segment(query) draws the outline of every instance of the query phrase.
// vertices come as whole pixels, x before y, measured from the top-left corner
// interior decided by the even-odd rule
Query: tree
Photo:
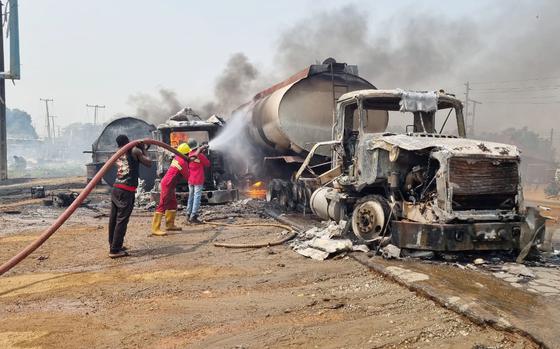
[[[6,112],[7,132],[8,138],[38,139],[37,133],[35,129],[32,124],[32,119],[30,115],[26,112],[22,110],[16,109],[7,109]]]

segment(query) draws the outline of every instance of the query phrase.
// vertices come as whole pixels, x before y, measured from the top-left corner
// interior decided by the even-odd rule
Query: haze
[[[553,1],[516,2],[473,1],[469,3],[426,1],[418,5],[415,1],[337,2],[286,1],[276,2],[124,1],[20,1],[20,21],[22,80],[7,86],[7,107],[23,109],[31,114],[39,134],[44,134],[44,106],[38,98],[54,98],[53,112],[59,125],[93,121],[92,111],[86,109],[85,104],[102,104],[108,107],[100,113],[104,122],[116,115],[138,115],[140,104],[162,106],[163,102],[158,96],[161,89],[175,95],[175,105],[189,105],[222,113],[268,84],[283,78],[310,64],[330,56],[359,66],[361,74],[380,88],[446,89],[464,98],[464,82],[473,80],[473,98],[484,101],[477,108],[477,128],[495,130],[526,125],[544,135],[554,126],[559,102],[558,89],[560,74],[556,60],[560,51],[558,40],[560,5]],[[247,62],[258,73],[237,79],[242,90],[219,92],[217,84],[227,64],[236,54],[245,57]],[[529,96],[518,89],[527,85],[533,90]],[[224,95],[230,96],[225,107],[222,103]]]

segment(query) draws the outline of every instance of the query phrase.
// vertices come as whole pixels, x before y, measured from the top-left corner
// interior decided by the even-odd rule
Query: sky
[[[44,134],[44,104],[39,98],[53,98],[51,113],[57,116],[57,125],[62,126],[75,122],[92,122],[94,113],[85,104],[98,104],[107,106],[100,113],[101,121],[107,121],[116,114],[134,115],[136,108],[130,102],[130,96],[140,94],[157,94],[160,88],[173,90],[181,101],[197,102],[212,100],[215,83],[232,55],[241,51],[260,72],[273,72],[279,61],[279,50],[290,35],[297,37],[315,14],[328,13],[325,17],[336,31],[338,25],[352,26],[353,18],[335,17],[336,12],[344,12],[349,5],[354,14],[366,20],[367,42],[370,36],[379,42],[385,37],[389,39],[396,33],[406,33],[404,22],[421,27],[425,14],[445,19],[440,30],[454,29],[457,22],[467,30],[476,25],[496,41],[488,40],[485,35],[473,37],[472,50],[468,38],[461,43],[462,32],[453,33],[453,41],[440,43],[449,46],[459,45],[461,55],[468,55],[471,61],[480,54],[481,46],[490,52],[494,44],[499,45],[500,35],[507,37],[510,26],[517,31],[526,19],[530,25],[539,14],[537,9],[531,13],[531,1],[384,1],[190,1],[168,0],[151,1],[137,0],[19,0],[21,61],[21,80],[7,83],[7,106],[24,110],[31,114],[39,134]],[[462,93],[464,80],[471,78],[483,80],[486,75],[483,69],[478,73],[467,64],[460,71],[453,68],[461,61],[455,56],[449,59],[450,74],[438,75],[444,83]],[[411,79],[393,66],[382,72],[371,68],[364,71],[378,76],[384,87],[394,81],[415,86],[422,82],[438,87],[431,79]],[[524,79],[543,76],[537,65],[532,72],[530,63],[528,71],[516,71],[514,76]],[[503,16],[510,11],[520,13],[521,21],[509,21]],[[403,48],[398,46],[386,55],[405,55]],[[443,51],[440,55],[443,63],[453,51]],[[343,38],[349,42],[357,39],[350,33]],[[548,114],[552,115],[552,106],[543,106]],[[365,76],[376,85],[376,76]],[[482,17],[493,19],[484,23],[478,20]],[[510,76],[506,72],[493,78]],[[352,53],[343,58],[352,60]],[[484,105],[477,108],[484,114]],[[383,48],[373,46],[375,52]],[[314,57],[319,61],[327,57]],[[523,123],[521,114],[518,124]]]

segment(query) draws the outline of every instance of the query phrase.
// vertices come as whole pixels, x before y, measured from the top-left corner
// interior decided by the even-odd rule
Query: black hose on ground
[[[257,223],[235,224],[224,223],[210,222],[204,222],[204,224],[220,226],[250,227],[260,227],[264,226],[277,227],[285,229],[291,232],[290,234],[282,239],[277,241],[260,243],[250,244],[242,244],[228,243],[216,242],[213,244],[215,247],[234,248],[260,248],[280,245],[292,239],[297,236],[297,232],[291,227],[286,225],[271,223]]]

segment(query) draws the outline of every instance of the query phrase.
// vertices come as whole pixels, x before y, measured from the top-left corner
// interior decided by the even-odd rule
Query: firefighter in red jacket
[[[161,230],[161,223],[164,213],[165,215],[166,231],[179,231],[182,229],[176,226],[175,227],[175,222],[177,206],[175,191],[176,186],[181,176],[187,180],[188,180],[188,162],[183,158],[176,155],[161,182],[160,200],[155,212],[152,224],[152,234],[154,235],[161,236],[166,235],[166,232]],[[177,149],[181,154],[186,155],[191,151],[190,147],[185,143],[181,143]]]
[[[198,142],[192,138],[188,144],[191,149],[197,149],[190,152],[189,157],[190,161],[188,165],[189,167],[189,178],[188,176],[189,192],[188,203],[186,213],[187,218],[189,222],[197,224],[202,222],[198,218],[198,212],[200,205],[203,187],[205,180],[205,168],[210,167],[210,162],[206,156],[202,152],[209,147],[205,144],[198,148]]]

